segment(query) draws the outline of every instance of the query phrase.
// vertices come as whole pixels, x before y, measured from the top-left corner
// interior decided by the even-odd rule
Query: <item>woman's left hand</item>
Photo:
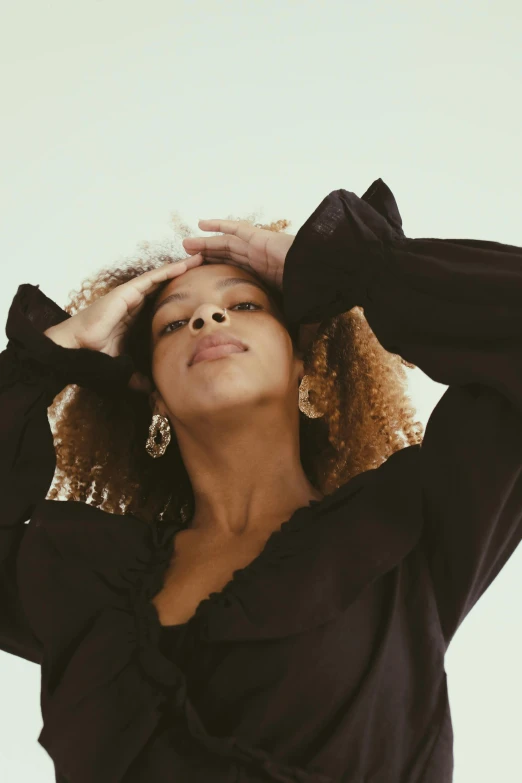
[[[294,240],[294,235],[255,227],[246,221],[236,221],[223,219],[199,220],[198,225],[203,231],[222,232],[220,236],[204,237],[192,237],[183,240],[183,246],[189,255],[201,253],[205,261],[220,263],[232,263],[247,270],[251,269],[270,285],[282,291],[284,263],[287,253]]]

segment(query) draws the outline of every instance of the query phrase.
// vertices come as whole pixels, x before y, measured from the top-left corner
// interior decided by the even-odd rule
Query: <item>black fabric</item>
[[[38,740],[54,761],[57,783],[271,783],[449,783],[453,776],[453,739],[444,657],[455,632],[516,549],[522,536],[522,248],[500,243],[457,239],[406,239],[393,193],[379,178],[361,198],[343,189],[331,192],[300,229],[286,258],[283,280],[284,313],[293,324],[319,322],[359,304],[383,347],[417,365],[431,378],[449,386],[430,416],[422,444],[401,448],[376,469],[363,472],[327,496],[296,510],[271,536],[261,554],[234,575],[224,589],[201,601],[191,621],[171,630],[162,627],[151,599],[159,589],[171,555],[176,526],[148,525],[133,516],[118,516],[79,502],[45,500],[56,463],[46,406],[67,382],[125,387],[131,366],[96,352],[55,351],[38,332],[64,314],[34,286],[20,286],[9,311],[9,346],[0,357],[1,496],[3,513],[0,531],[1,593],[0,648],[42,665],[42,729]]]

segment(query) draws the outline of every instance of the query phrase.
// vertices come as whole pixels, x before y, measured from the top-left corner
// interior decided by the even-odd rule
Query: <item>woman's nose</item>
[[[219,323],[228,318],[228,314],[226,308],[222,308],[211,304],[204,304],[199,307],[195,313],[190,323],[191,328],[197,330],[201,329],[205,323],[214,320]]]

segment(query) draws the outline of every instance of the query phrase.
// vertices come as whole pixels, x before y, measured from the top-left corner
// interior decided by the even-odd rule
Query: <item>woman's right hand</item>
[[[114,357],[119,356],[122,350],[126,333],[143,307],[146,297],[166,281],[182,274],[190,268],[200,265],[204,261],[200,253],[178,262],[170,263],[138,275],[134,278],[116,287],[108,293],[100,297],[88,306],[68,319],[47,329],[44,333],[57,344],[67,348],[86,348],[102,352]],[[136,371],[129,380],[129,387],[141,391],[148,392],[152,391],[149,380]]]

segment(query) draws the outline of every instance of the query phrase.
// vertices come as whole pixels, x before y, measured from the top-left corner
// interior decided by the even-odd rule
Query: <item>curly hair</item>
[[[403,366],[416,367],[398,355],[387,352],[380,344],[365,318],[362,308],[358,306],[321,323],[304,353],[304,369],[309,381],[310,400],[323,416],[312,419],[300,412],[300,457],[307,479],[326,496],[359,473],[376,468],[398,449],[422,442],[424,431],[421,421],[413,421],[416,411],[407,393],[407,376]],[[149,524],[154,520],[187,524],[194,512],[194,498],[190,482],[173,431],[171,442],[162,459],[152,459],[145,450],[152,413],[147,395],[130,389],[115,401],[83,386],[69,385],[57,395],[48,411],[56,450],[56,471],[46,499],[80,500],[117,514],[134,514]],[[140,242],[138,254],[85,279],[78,291],[72,291],[64,310],[72,315],[121,284],[151,269],[187,257],[182,245],[176,248],[176,240],[169,239],[161,243]],[[152,307],[165,283],[150,296],[126,335],[125,352],[132,356],[136,367],[151,380],[150,329]],[[266,224],[255,223],[255,216],[239,218],[259,227],[282,232],[291,224],[285,219]],[[177,237],[196,236],[174,212],[172,218]],[[282,292],[268,285],[275,306],[282,315]],[[288,328],[295,349],[299,347],[297,331]]]

